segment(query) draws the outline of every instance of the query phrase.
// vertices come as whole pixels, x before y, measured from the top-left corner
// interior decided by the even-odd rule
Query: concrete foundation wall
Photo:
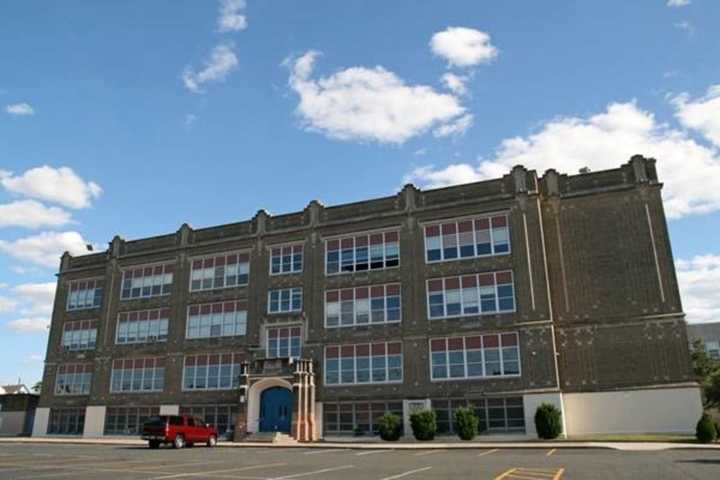
[[[562,395],[565,409],[566,430],[569,436],[611,433],[694,433],[696,424],[702,412],[700,393],[698,387],[679,387],[610,392],[584,393],[570,393]]]
[[[104,427],[106,412],[106,406],[86,406],[84,429],[83,436],[88,438],[101,437],[104,433]]]
[[[528,394],[523,396],[523,404],[526,429],[526,435],[531,438],[537,438],[537,431],[535,427],[534,417],[537,409],[542,403],[550,403],[557,407],[563,414],[563,431],[566,432],[567,428],[565,424],[565,419],[566,415],[563,410],[563,394],[559,393],[543,393],[541,394]]]
[[[33,427],[32,436],[47,436],[47,431],[48,425],[50,412],[50,408],[37,408],[36,410],[34,423]]]
[[[160,415],[178,415],[179,413],[179,409],[180,409],[179,405],[160,405],[160,412],[159,410]]]
[[[6,436],[11,435],[20,435],[24,433],[25,420],[27,415],[27,413],[23,411],[18,411],[16,412],[0,412],[0,435]]]

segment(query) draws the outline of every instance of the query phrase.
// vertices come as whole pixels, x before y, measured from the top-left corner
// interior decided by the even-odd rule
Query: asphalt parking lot
[[[227,479],[248,480],[290,479],[395,480],[464,479],[519,480],[614,479],[720,479],[720,451],[696,450],[672,450],[648,452],[631,452],[601,449],[489,449],[447,450],[369,450],[306,448],[209,448],[201,447],[179,450],[164,448],[153,450],[137,446],[72,445],[63,444],[0,444],[0,480],[43,479],[69,479],[90,480],[111,478],[115,480]]]

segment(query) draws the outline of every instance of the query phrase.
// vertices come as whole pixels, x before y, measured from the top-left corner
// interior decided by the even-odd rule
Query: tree
[[[720,361],[709,357],[706,352],[702,340],[697,339],[692,345],[691,355],[694,373],[698,382],[701,386],[703,395],[703,405],[706,409],[720,407]]]
[[[39,394],[42,390],[42,381],[37,381],[32,388],[32,391]]]

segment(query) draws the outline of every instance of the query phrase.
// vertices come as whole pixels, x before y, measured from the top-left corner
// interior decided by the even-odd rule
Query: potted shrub
[[[699,442],[704,443],[710,443],[714,442],[717,437],[717,431],[714,423],[708,414],[704,413],[703,414],[697,424],[696,429],[696,437]]]
[[[457,433],[460,438],[467,441],[472,440],[478,433],[478,426],[479,420],[472,408],[460,407],[455,412],[455,424]]]
[[[364,434],[364,430],[358,425],[355,425],[353,429],[353,432],[355,436],[361,436]]]
[[[414,437],[418,440],[425,441],[434,439],[435,434],[437,430],[436,415],[434,411],[430,410],[421,410],[410,415],[410,421]]]
[[[554,405],[547,403],[543,403],[538,407],[534,417],[536,429],[540,439],[556,439],[562,432],[562,425],[561,412]]]
[[[378,428],[381,438],[386,441],[395,441],[400,438],[402,431],[402,419],[398,416],[391,413],[385,413],[380,419],[378,423]]]

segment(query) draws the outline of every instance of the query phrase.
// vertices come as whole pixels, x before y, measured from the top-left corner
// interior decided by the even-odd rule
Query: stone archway
[[[249,388],[247,399],[247,433],[256,433],[260,431],[259,424],[261,399],[261,395],[264,390],[275,387],[282,387],[292,392],[293,388],[291,383],[281,378],[263,378],[255,382]]]

